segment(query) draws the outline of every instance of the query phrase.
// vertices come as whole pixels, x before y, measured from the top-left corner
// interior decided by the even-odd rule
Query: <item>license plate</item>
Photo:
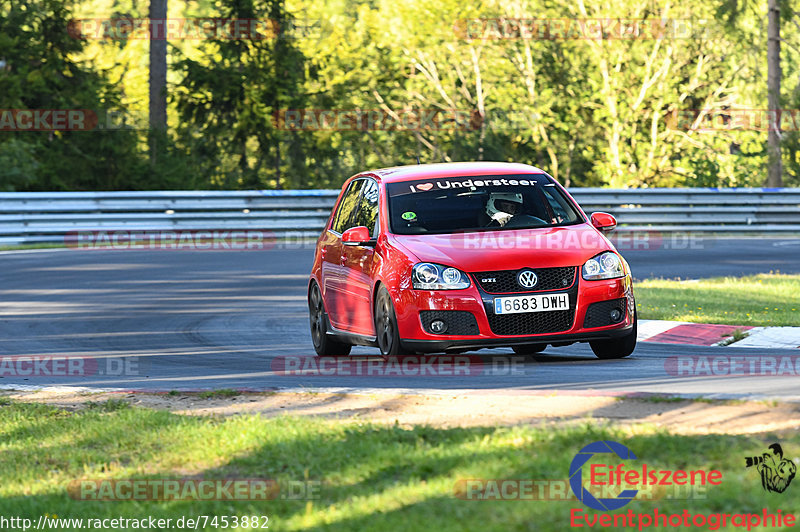
[[[569,310],[569,296],[565,293],[551,295],[541,294],[524,296],[502,297],[494,299],[495,314],[506,314],[536,312],[548,311]]]

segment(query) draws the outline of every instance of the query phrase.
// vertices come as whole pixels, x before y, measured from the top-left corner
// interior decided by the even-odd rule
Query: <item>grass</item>
[[[797,507],[800,491],[793,486],[781,496],[762,491],[757,472],[743,468],[743,456],[759,456],[772,441],[780,441],[788,458],[800,456],[800,434],[780,438],[745,436],[678,436],[644,425],[630,431],[587,424],[570,428],[530,427],[444,429],[357,424],[310,418],[239,416],[226,418],[181,416],[142,408],[98,408],[69,412],[48,406],[11,402],[0,408],[0,515],[33,518],[46,514],[67,518],[155,517],[176,519],[185,515],[269,515],[270,530],[409,531],[528,530],[559,531],[569,529],[569,509],[582,507],[578,502],[498,501],[466,501],[453,496],[458,479],[494,478],[523,479],[567,479],[571,459],[581,447],[596,440],[615,440],[627,444],[650,468],[721,469],[723,485],[709,487],[705,500],[634,501],[624,509],[636,511],[713,511],[734,512]],[[283,483],[308,479],[320,482],[319,497],[308,500],[230,501],[105,502],[76,500],[67,495],[66,488],[74,479],[185,478],[271,478]]]
[[[722,336],[727,336],[727,339],[720,343],[721,346],[725,346],[730,345],[743,339],[748,337],[749,333],[738,328],[735,328],[730,335],[726,334]]]
[[[753,276],[712,278],[694,281],[656,280],[637,281],[635,288],[639,318],[646,319],[672,320],[689,322],[755,326],[800,326],[800,275],[770,274],[762,274]]]
[[[236,390],[224,388],[210,391],[204,391],[198,393],[198,397],[203,399],[224,398],[229,398],[241,395],[241,392]]]
[[[130,408],[130,404],[126,401],[119,399],[111,399],[100,402],[89,401],[84,404],[84,408],[101,412],[112,412],[125,409]]]
[[[632,399],[627,397],[622,396],[615,398],[619,402],[623,402],[632,400],[656,404],[669,403],[679,403],[684,402],[701,403],[717,405],[739,405],[744,404],[748,401],[737,399],[718,399],[701,396],[690,397],[673,395],[660,395],[651,395],[639,396]],[[765,404],[769,406],[777,406],[778,401],[754,401],[761,404]]]
[[[225,388],[221,389],[211,390],[199,392],[170,390],[166,395],[172,397],[183,395],[192,395],[202,399],[227,398],[235,397],[241,395],[241,392],[230,388]]]
[[[636,397],[635,400],[651,403],[675,403],[689,401],[696,401],[700,398],[691,398],[679,396],[663,395],[650,395],[646,396]],[[624,402],[632,400],[627,397],[622,396],[615,398],[619,402]]]
[[[0,251],[15,251],[19,250],[40,249],[48,249],[65,248],[64,244],[60,243],[35,243],[33,244],[5,245],[0,245]]]

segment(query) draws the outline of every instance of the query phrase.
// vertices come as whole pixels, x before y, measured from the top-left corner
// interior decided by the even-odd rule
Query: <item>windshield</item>
[[[399,234],[447,233],[520,229],[567,225],[584,222],[581,217],[557,186],[544,173],[514,176],[476,176],[406,181],[387,184],[391,232]]]

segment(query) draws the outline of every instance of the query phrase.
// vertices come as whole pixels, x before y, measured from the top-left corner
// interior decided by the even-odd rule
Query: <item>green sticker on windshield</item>
[[[404,220],[411,221],[416,220],[417,216],[415,212],[407,211],[409,212],[404,212],[401,216]]]

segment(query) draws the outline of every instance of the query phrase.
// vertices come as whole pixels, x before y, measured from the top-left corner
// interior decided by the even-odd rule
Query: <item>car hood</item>
[[[613,248],[609,241],[590,225],[585,223],[573,226],[433,235],[393,235],[393,243],[420,261],[437,263],[458,268],[468,272],[474,272],[546,267],[578,266],[599,253]]]

